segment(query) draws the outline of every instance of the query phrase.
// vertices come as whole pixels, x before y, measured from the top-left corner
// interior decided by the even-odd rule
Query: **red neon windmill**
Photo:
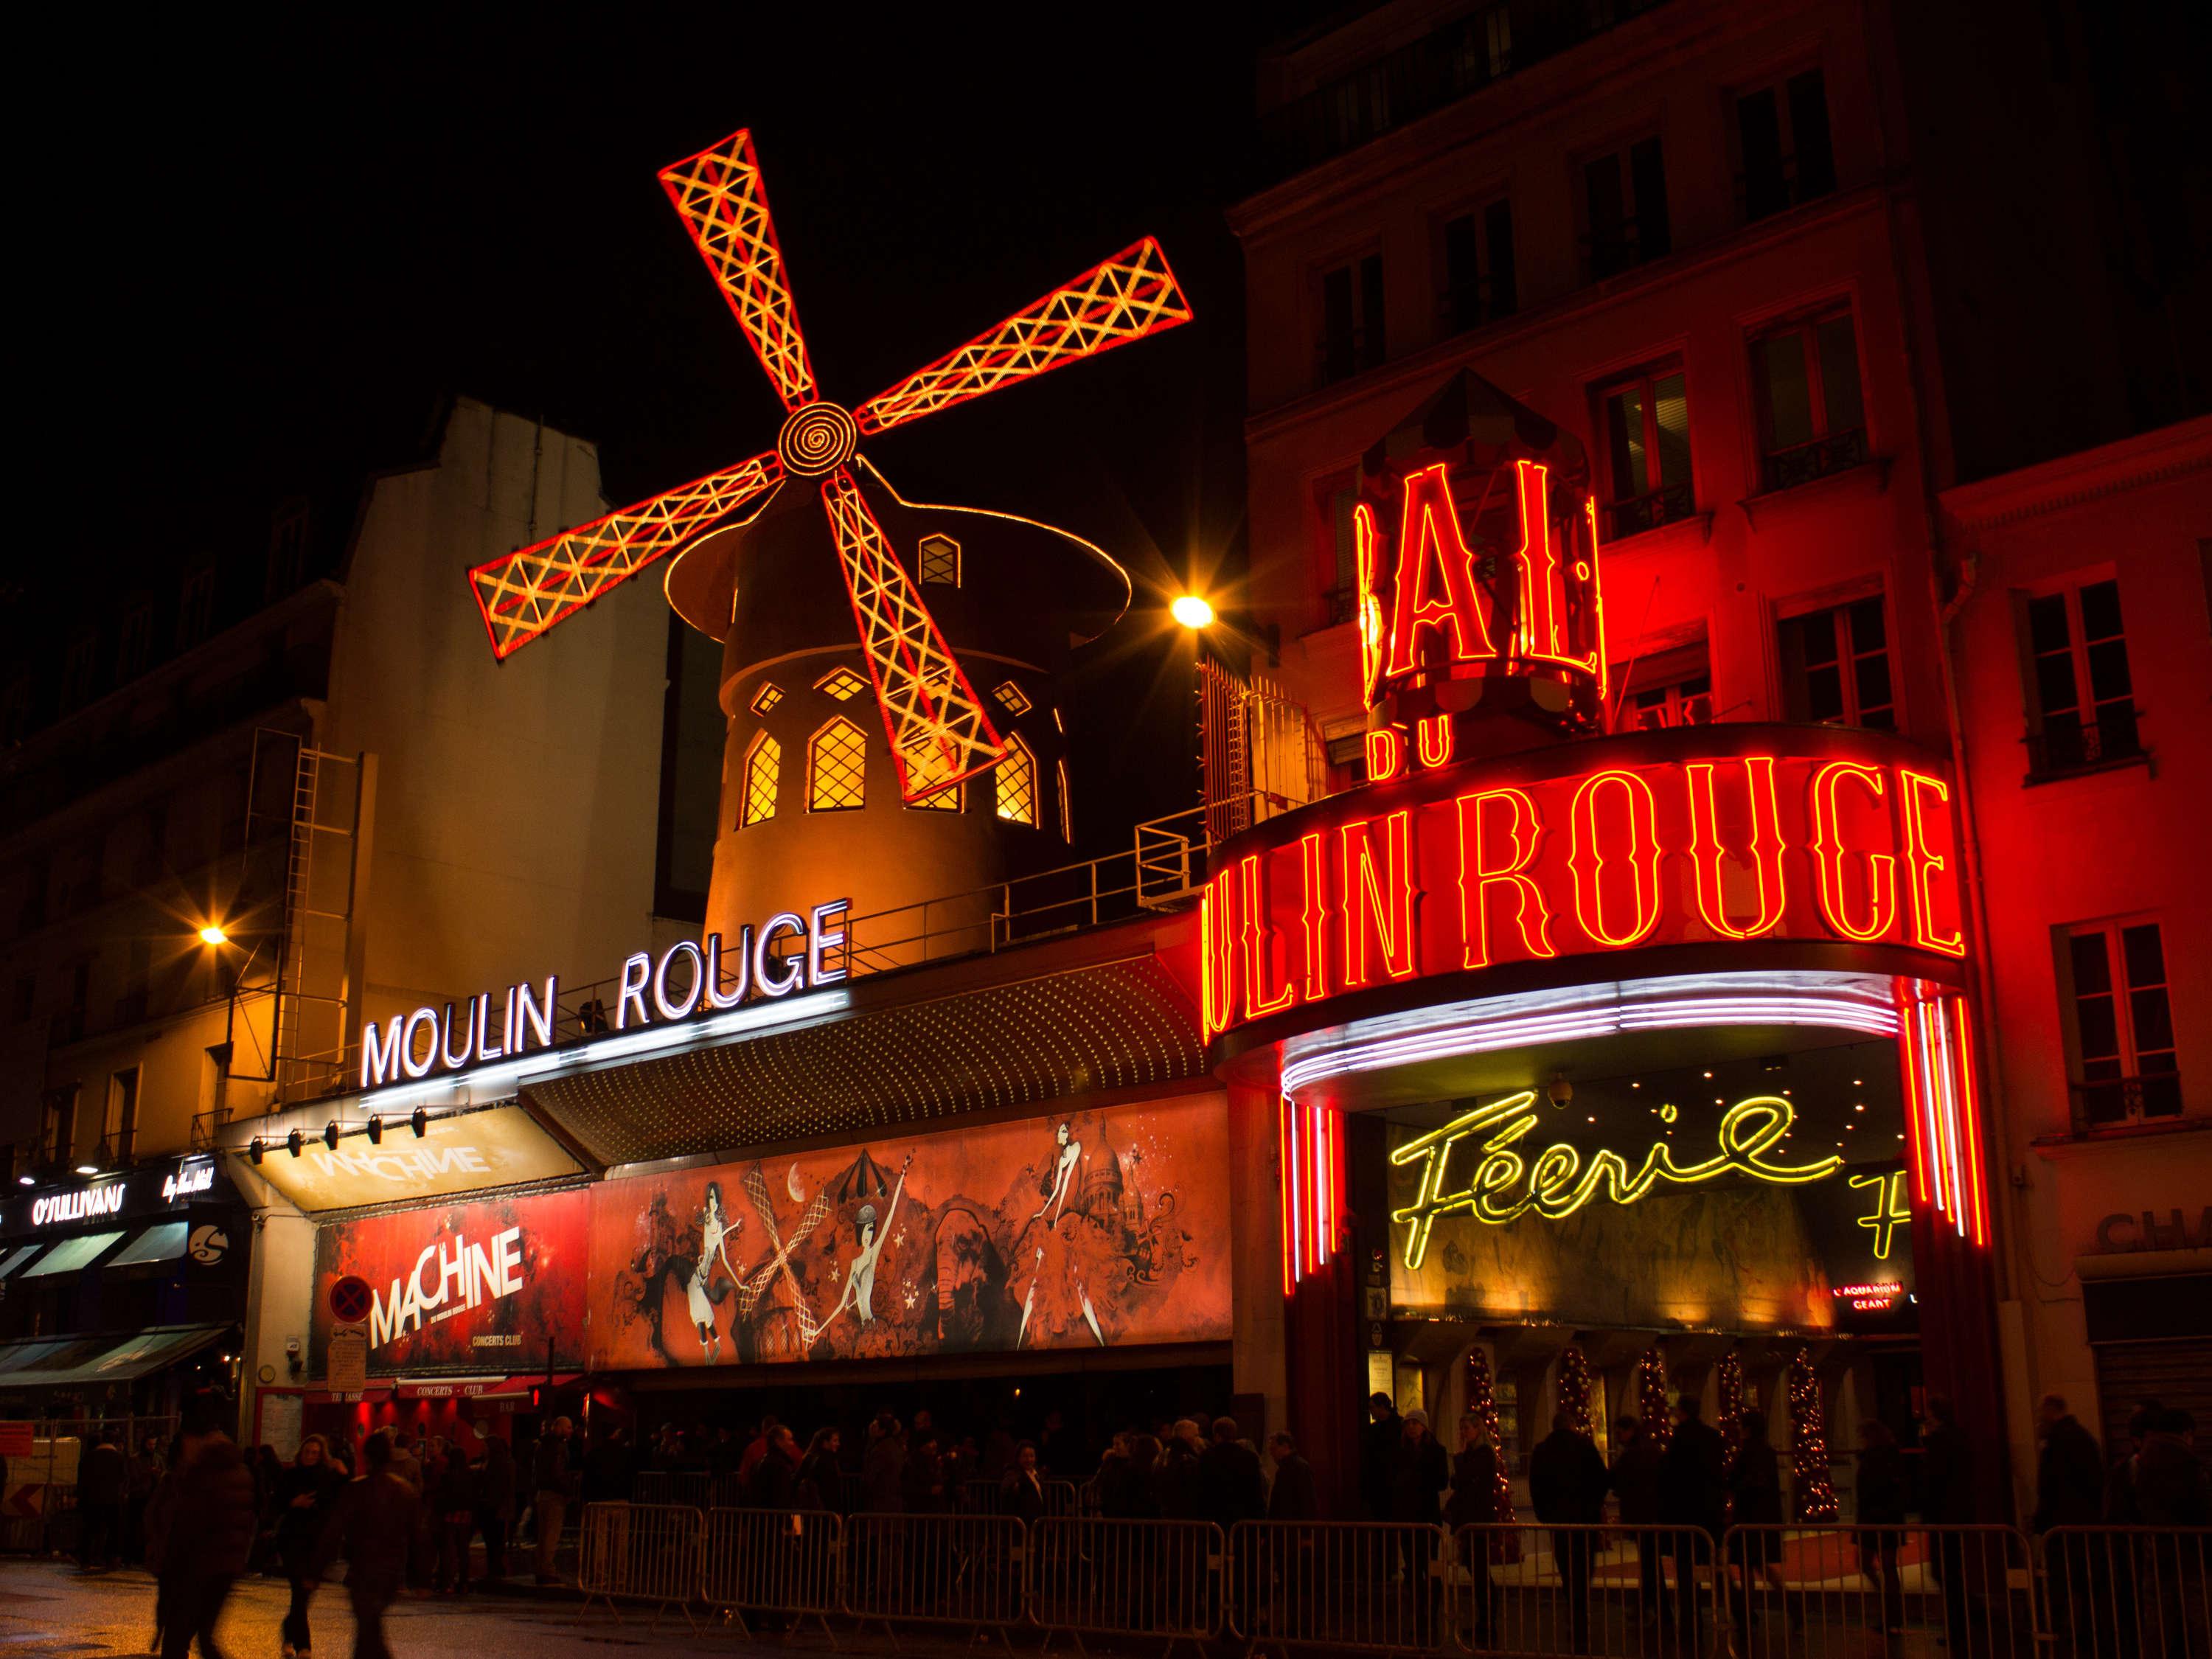
[[[891,549],[851,471],[860,439],[1191,319],[1191,312],[1157,242],[1147,237],[849,411],[818,395],[749,131],[742,131],[661,172],[660,179],[788,412],[774,449],[470,570],[470,582],[496,655],[503,659],[654,561],[696,539],[789,478],[817,481],[905,798],[912,800],[994,766],[1006,748],[904,565]],[[909,767],[909,758],[930,756],[941,763]]]

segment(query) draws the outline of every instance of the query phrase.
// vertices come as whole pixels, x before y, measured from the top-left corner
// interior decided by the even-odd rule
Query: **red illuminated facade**
[[[1285,175],[1232,211],[1248,266],[1251,577],[1242,600],[1264,672],[1310,714],[1336,794],[1253,826],[1217,857],[1203,903],[1204,1021],[1231,1089],[1279,1098],[1289,1413],[1303,1440],[1346,1464],[1370,1387],[1449,1420],[1474,1371],[1516,1381],[1516,1470],[1559,1398],[1561,1353],[1604,1352],[1606,1412],[1638,1410],[1637,1343],[1657,1340],[1674,1387],[1712,1395],[1724,1374],[1781,1412],[1801,1336],[1840,1450],[1870,1415],[1911,1437],[1928,1391],[1949,1393],[1987,1449],[1982,1502],[1997,1519],[2034,1463],[2027,1404],[2048,1387],[2112,1421],[2151,1372],[2118,1296],[2090,1289],[2088,1328],[2052,1312],[2052,1222],[2075,1243],[2101,1203],[2136,1261],[2079,1275],[2203,1272],[2197,1210],[2212,1168],[2189,1077],[2207,924],[2171,835],[2203,795],[2196,730],[2136,716],[2152,673],[2206,672],[2207,432],[2185,427],[2036,476],[1958,485],[1958,459],[2032,423],[1942,376],[1972,323],[1954,307],[1960,241],[1923,238],[1902,160],[1929,32],[1819,3],[1762,10],[1676,3],[1516,57],[1510,8],[1420,24],[1388,7],[1283,46],[1262,63],[1262,120]],[[1656,1133],[1658,1167],[1755,1081],[1846,1162],[1849,1237],[1884,1245],[1857,1273],[1834,1254],[1829,1303],[1879,1328],[1774,1310],[1768,1267],[1742,1255],[1708,1282],[1644,1266],[1667,1245],[1629,1205],[1570,1201],[1589,1170],[1629,1170]],[[1391,1156],[1518,1090],[1537,1104],[1451,1174],[1571,1209],[1590,1271],[1652,1281],[1616,1296],[1559,1265],[1557,1222],[1436,1220],[1463,1265],[1404,1267],[1400,1231],[1429,1200]],[[1473,78],[1442,101],[1363,103],[1425,27]],[[1823,1186],[1765,1194],[1745,1177],[1730,1192],[1824,1238]],[[2100,1166],[2141,1182],[2143,1205],[2068,1188]],[[2119,859],[2110,811],[2144,830],[2145,857]],[[2184,1316],[2166,1335],[2204,1357],[2211,1334]]]

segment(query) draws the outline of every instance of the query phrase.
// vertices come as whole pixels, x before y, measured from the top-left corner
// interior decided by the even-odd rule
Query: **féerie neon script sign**
[[[1629,1205],[1646,1196],[1662,1182],[1690,1186],[1732,1173],[1776,1184],[1801,1184],[1826,1178],[1843,1164],[1842,1156],[1832,1154],[1803,1164],[1782,1164],[1767,1157],[1790,1131],[1796,1116],[1791,1102],[1776,1096],[1753,1096],[1729,1107],[1718,1123],[1715,1155],[1690,1164],[1677,1163],[1669,1145],[1655,1143],[1635,1168],[1613,1149],[1601,1149],[1587,1158],[1573,1146],[1557,1142],[1530,1159],[1516,1147],[1540,1122],[1534,1091],[1523,1091],[1474,1109],[1393,1150],[1389,1159],[1397,1167],[1420,1163],[1415,1202],[1391,1212],[1392,1221],[1408,1226],[1403,1258],[1409,1270],[1422,1266],[1435,1218],[1463,1212],[1485,1223],[1503,1225],[1532,1211],[1550,1219],[1563,1219],[1593,1201],[1605,1188],[1613,1202]],[[1462,1141],[1479,1136],[1481,1156],[1465,1181],[1450,1186],[1452,1154]],[[1672,1121],[1673,1109],[1662,1107],[1661,1118]]]
[[[720,933],[708,933],[702,941],[679,940],[655,957],[641,951],[624,960],[611,1012],[611,1028],[617,1030],[732,1009],[757,996],[771,1000],[842,981],[849,975],[844,959],[849,899],[814,905],[807,914],[779,913],[758,926],[743,925],[734,949],[727,949]],[[485,992],[462,1004],[423,1007],[363,1028],[359,1083],[362,1089],[454,1071],[553,1046],[559,1020],[557,976],[548,976],[541,997],[528,981],[510,985],[499,1001]]]

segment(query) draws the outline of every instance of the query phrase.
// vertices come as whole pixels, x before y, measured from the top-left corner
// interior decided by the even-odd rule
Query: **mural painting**
[[[1225,1113],[1218,1100],[1073,1114],[605,1182],[591,1190],[591,1363],[593,1370],[1106,1346],[1226,1339],[1231,1329]]]

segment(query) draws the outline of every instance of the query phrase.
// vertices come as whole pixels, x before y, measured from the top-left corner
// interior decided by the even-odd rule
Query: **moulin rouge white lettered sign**
[[[849,972],[842,963],[849,899],[815,905],[805,915],[787,911],[740,928],[735,949],[727,948],[720,933],[708,933],[702,942],[679,941],[654,958],[649,952],[635,952],[624,962],[611,1017],[611,1028],[619,1030],[732,1009],[757,997],[772,1000],[842,981]],[[510,985],[499,998],[483,992],[463,1004],[426,1006],[363,1028],[359,1085],[363,1090],[459,1070],[554,1046],[558,1019],[558,976],[548,975],[541,993],[529,981]]]

